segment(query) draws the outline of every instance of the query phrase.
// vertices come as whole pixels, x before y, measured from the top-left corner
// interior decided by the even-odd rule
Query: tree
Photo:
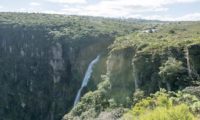
[[[182,62],[175,59],[176,58],[169,57],[167,61],[163,64],[162,65],[159,69],[160,69],[159,74],[163,81],[163,82],[167,84],[167,89],[170,90],[171,90],[171,84],[176,81],[177,81],[179,74],[180,72],[181,74],[184,70],[184,67],[182,65],[183,63]]]

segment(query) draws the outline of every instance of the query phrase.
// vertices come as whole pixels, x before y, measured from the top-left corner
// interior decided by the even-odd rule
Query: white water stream
[[[185,51],[185,55],[187,62],[187,68],[189,77],[192,77],[192,71],[190,63],[189,52],[188,48],[186,48]]]
[[[93,66],[99,61],[100,55],[99,55],[92,61],[91,62],[88,67],[83,80],[82,83],[81,88],[79,89],[74,102],[74,106],[79,102],[81,95],[81,93],[84,87],[86,87],[90,79],[91,75],[93,71]]]

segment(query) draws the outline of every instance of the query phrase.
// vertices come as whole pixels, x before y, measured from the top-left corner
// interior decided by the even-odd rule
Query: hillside
[[[0,97],[0,120],[7,120],[85,120],[124,119],[131,120],[136,116],[141,119],[146,116],[140,116],[142,112],[152,112],[152,115],[158,109],[166,110],[177,109],[185,110],[192,119],[199,117],[198,111],[200,110],[199,100],[200,70],[200,22],[167,22],[129,19],[116,19],[96,17],[56,15],[29,13],[0,13]],[[83,89],[81,101],[73,107],[74,100],[79,89],[88,66],[98,54],[101,57],[95,66],[88,85]],[[152,108],[148,111],[142,111],[136,114],[134,111],[145,107]],[[147,104],[144,107],[142,101],[149,101],[154,104]],[[189,97],[187,102],[187,98],[183,97],[186,93]],[[163,108],[167,103],[169,109]],[[164,104],[156,104],[163,100]],[[177,101],[171,100],[173,98],[179,99]]]

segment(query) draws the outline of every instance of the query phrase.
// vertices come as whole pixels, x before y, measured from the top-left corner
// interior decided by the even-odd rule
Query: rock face
[[[156,37],[160,41],[165,41],[161,45],[148,39],[150,34],[154,35],[158,33],[138,33],[133,39],[129,36],[119,39],[115,39],[116,35],[124,35],[130,32],[133,32],[135,28],[130,26],[135,23],[114,20],[97,18],[78,17],[74,16],[67,17],[55,15],[54,16],[33,14],[29,15],[18,14],[18,15],[11,14],[5,15],[0,15],[0,120],[60,120],[64,115],[71,110],[77,92],[81,85],[82,80],[89,63],[100,53],[101,57],[93,72],[92,80],[88,85],[88,90],[95,90],[83,96],[83,102],[73,109],[71,119],[93,119],[96,117],[99,119],[117,119],[124,113],[120,111],[106,112],[105,110],[110,107],[130,107],[133,94],[137,89],[143,90],[145,94],[149,94],[167,86],[173,90],[177,90],[193,84],[193,81],[197,82],[200,78],[200,46],[198,41],[193,44],[186,43],[174,44],[178,46],[168,45],[165,49],[166,39],[171,36],[175,37],[170,39],[180,38],[174,35],[170,35],[163,39],[162,32],[161,36],[153,37],[153,41]],[[171,75],[169,81],[163,79],[159,74],[161,67],[166,67],[170,57],[177,61],[181,64],[184,69],[180,72]],[[156,48],[161,48],[161,52],[154,52]],[[145,35],[136,41],[141,34]],[[194,89],[191,88],[187,90],[190,92]],[[33,20],[38,17],[42,19]],[[107,49],[110,44],[111,49]],[[198,91],[199,88],[193,88]],[[68,114],[67,117],[62,119],[68,119]],[[147,38],[146,42],[143,38]],[[168,72],[172,72],[170,68]],[[11,20],[7,18],[11,18],[14,16]],[[115,41],[112,45],[113,39]],[[117,47],[115,48],[115,42]]]
[[[120,102],[124,103],[128,102],[124,98],[131,96],[133,93],[135,84],[134,80],[135,76],[133,76],[133,73],[132,60],[134,56],[134,51],[132,48],[129,48],[118,51],[112,52],[109,56],[107,60],[107,73],[109,76],[110,80],[112,83],[112,88],[111,93],[115,99],[117,101],[115,102]]]
[[[98,102],[94,103],[88,100],[92,99],[94,101],[101,99],[95,96],[95,92],[98,92],[98,89],[89,95],[89,93],[84,96],[78,105],[73,108],[70,113],[66,114],[63,118],[63,120],[86,120],[90,119],[105,120],[103,119],[110,120],[115,120],[119,119],[123,115],[123,111],[121,114],[117,112],[115,114],[115,108],[112,108],[113,103],[115,106],[127,108],[131,106],[132,99],[133,95],[138,89],[144,91],[145,94],[149,94],[159,90],[161,87],[166,89],[170,86],[172,90],[181,90],[187,86],[194,85],[193,80],[197,82],[199,80],[198,76],[200,72],[193,64],[199,64],[194,56],[197,51],[196,51],[200,46],[195,45],[195,48],[192,44],[188,50],[190,61],[196,61],[196,62],[191,62],[192,73],[191,78],[188,74],[187,65],[187,60],[185,54],[184,48],[180,49],[174,48],[167,49],[164,54],[137,53],[135,47],[131,47],[110,52],[107,58],[107,76],[109,80],[111,85],[111,89],[105,92],[105,96],[109,96],[102,102],[106,105],[102,107],[104,108],[98,109],[99,106],[100,106]],[[168,86],[166,82],[159,76],[160,66],[168,60],[172,56],[177,60],[182,61],[183,71],[177,73],[171,77],[172,81],[169,81]],[[199,98],[199,87],[189,87],[182,91],[198,96]],[[94,107],[96,109],[90,109]],[[84,108],[88,105],[89,107]],[[108,109],[108,111],[105,110]]]
[[[176,81],[172,81],[171,86],[173,91],[174,90],[180,89],[191,84],[192,80],[198,80],[200,72],[199,67],[199,62],[197,62],[197,58],[199,61],[199,50],[196,48],[200,49],[199,45],[193,45],[188,48],[188,56],[190,60],[191,74],[189,76],[187,68],[188,64],[186,56],[185,58],[185,53],[184,48],[180,49],[173,48],[173,47],[166,50],[164,54],[139,53],[136,53],[136,50],[132,47],[119,50],[111,52],[110,56],[108,57],[107,64],[108,69],[107,70],[107,74],[109,75],[110,79],[112,82],[112,88],[113,92],[112,95],[117,98],[115,99],[117,100],[124,101],[119,97],[125,98],[131,96],[131,95],[136,89],[140,89],[144,91],[148,94],[156,91],[160,88],[165,88],[167,89],[166,83],[162,81],[162,77],[161,79],[159,75],[160,67],[164,61],[165,61],[171,56],[178,60],[183,61],[183,66],[184,68],[182,73],[178,73],[178,80]],[[121,95],[119,91],[123,92],[121,93]],[[129,93],[130,94],[125,94],[125,93]],[[177,76],[173,76],[171,77],[175,77]],[[183,79],[187,79],[187,81],[185,80]]]
[[[9,25],[0,25],[0,97],[0,120],[5,120],[57,120],[61,119],[64,114],[71,109],[76,94],[81,84],[84,73],[90,61],[98,54],[105,51],[108,46],[114,37],[108,35],[104,35],[98,38],[90,35],[85,36],[83,42],[81,38],[72,43],[70,38],[61,38],[55,41],[55,38],[50,33],[51,28],[47,26],[33,26]]]

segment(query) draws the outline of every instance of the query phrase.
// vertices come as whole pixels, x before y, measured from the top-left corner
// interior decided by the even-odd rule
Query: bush
[[[151,96],[141,100],[137,103],[135,105],[130,111],[123,116],[123,119],[126,120],[196,120],[196,118],[200,109],[199,108],[200,104],[198,103],[200,102],[195,96],[187,94],[180,93],[168,92],[162,88],[160,91],[153,94]]]
[[[74,107],[71,111],[71,112],[66,115],[65,116],[63,120],[68,120],[70,119],[74,120],[75,118],[83,120],[86,120],[94,118],[98,116],[100,112],[109,107],[110,104],[113,108],[115,105],[114,101],[113,101],[108,97],[110,97],[109,95],[111,87],[110,81],[106,75],[103,75],[102,78],[103,81],[98,85],[98,89],[92,92],[91,91],[85,94],[81,99],[79,103],[75,106]],[[108,100],[110,99],[111,101]]]
[[[141,115],[138,120],[195,120],[195,118],[192,113],[190,113],[188,106],[184,104],[180,104],[182,105],[174,106],[169,108],[163,107],[158,107],[155,109],[146,113],[146,114]]]
[[[198,115],[200,112],[200,101],[199,101],[197,102],[196,102],[191,105],[191,109],[192,111],[193,112]],[[200,115],[199,114],[199,116],[200,116]]]
[[[175,31],[174,30],[170,30],[169,33],[171,34],[175,34]]]
[[[180,74],[184,72],[185,68],[184,69],[183,64],[182,62],[175,59],[176,58],[169,57],[167,61],[162,64],[163,65],[159,67],[160,71],[159,72],[160,77],[162,78],[162,82],[167,83],[168,90],[171,90],[171,84],[177,82],[181,80],[177,78],[180,78]]]
[[[144,98],[144,91],[138,89],[134,92],[133,97],[133,104],[137,103],[138,102]]]
[[[116,102],[113,98],[108,100],[109,104],[109,108],[116,108],[117,107],[117,103]]]

